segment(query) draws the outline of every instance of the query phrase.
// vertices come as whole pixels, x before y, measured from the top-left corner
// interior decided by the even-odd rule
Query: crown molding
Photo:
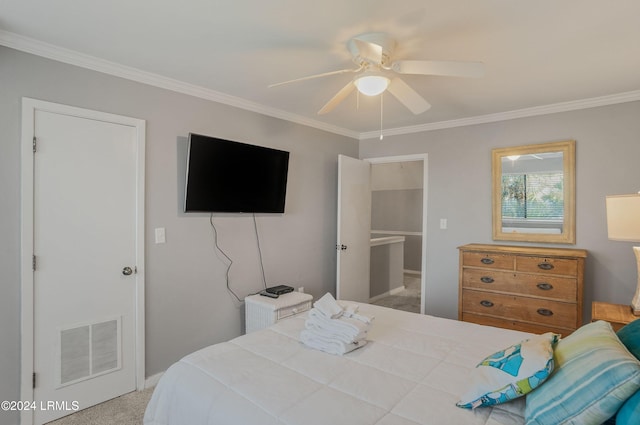
[[[390,136],[415,133],[516,119],[597,107],[640,100],[640,90],[573,101],[564,102],[460,119],[436,122],[390,129],[361,133],[325,123],[220,92],[116,63],[57,46],[0,29],[0,44],[21,51],[65,63],[180,93],[231,106],[351,138],[361,140]]]
[[[160,75],[120,64],[47,43],[17,34],[0,30],[0,45],[53,60],[88,69],[187,95],[231,106],[314,128],[356,139],[360,138],[359,133],[294,114],[278,109],[265,106],[261,104],[213,90]]]
[[[429,123],[420,125],[403,127],[383,130],[381,135],[386,136],[400,135],[423,132],[458,127],[489,123],[536,116],[598,107],[616,104],[636,101],[640,101],[640,90],[625,92],[616,94],[559,103],[485,115],[453,120]],[[360,140],[379,138],[381,134],[380,130],[370,132],[360,133]]]

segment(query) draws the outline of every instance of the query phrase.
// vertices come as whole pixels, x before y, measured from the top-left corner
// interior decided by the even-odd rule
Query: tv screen
[[[285,203],[289,152],[227,140],[190,133],[188,147],[185,197],[184,212],[262,213],[284,213]]]

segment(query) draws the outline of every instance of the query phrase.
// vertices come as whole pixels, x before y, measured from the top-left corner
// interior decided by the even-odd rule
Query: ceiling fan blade
[[[321,108],[318,112],[319,115],[326,114],[332,110],[340,103],[352,92],[355,87],[355,85],[351,80],[347,85],[343,87],[340,91]]]
[[[399,78],[393,78],[387,90],[412,112],[417,115],[424,112],[432,106],[427,101],[408,85],[404,81]]]
[[[383,54],[383,46],[373,43],[357,38],[352,39],[355,50],[355,55],[368,62],[378,64],[382,62]]]
[[[435,75],[440,76],[467,77],[483,77],[485,72],[483,62],[446,61],[408,60],[395,61],[392,65],[392,69],[397,72],[403,74]]]
[[[267,87],[270,88],[287,84],[297,82],[318,78],[334,75],[342,74],[347,73],[354,73],[363,69],[361,67],[354,69],[346,69],[334,71],[318,74],[308,76],[286,81],[272,84]]]

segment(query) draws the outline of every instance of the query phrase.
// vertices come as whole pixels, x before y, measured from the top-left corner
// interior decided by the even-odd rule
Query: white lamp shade
[[[380,94],[386,90],[389,84],[390,80],[384,76],[378,75],[366,75],[356,79],[354,82],[359,92],[365,95],[370,96],[374,96]]]
[[[608,238],[611,240],[640,242],[640,194],[625,195],[607,196],[606,199],[607,224],[608,228]]]

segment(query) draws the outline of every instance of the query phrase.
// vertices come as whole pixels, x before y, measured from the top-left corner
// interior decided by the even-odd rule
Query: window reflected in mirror
[[[497,149],[493,149],[493,196],[494,206],[493,235],[495,240],[512,240],[542,242],[575,243],[573,200],[574,195],[575,141]]]
[[[502,158],[502,232],[549,233],[557,234],[562,233],[564,210],[564,194],[562,156],[562,152],[547,152],[539,154],[519,155]]]

